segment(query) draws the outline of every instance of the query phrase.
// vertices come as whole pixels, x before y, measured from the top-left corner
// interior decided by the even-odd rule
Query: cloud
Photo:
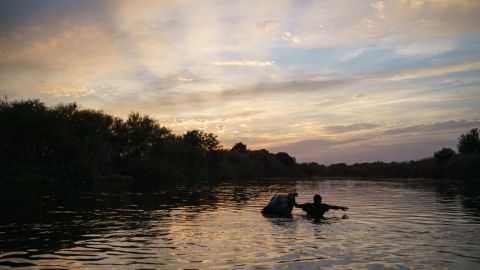
[[[426,56],[430,56],[439,54],[444,53],[453,49],[457,46],[449,43],[444,43],[438,42],[433,44],[430,42],[428,43],[422,43],[410,45],[405,46],[397,48],[395,51],[396,54],[402,56],[416,56],[421,55]]]
[[[266,61],[246,60],[217,60],[215,61],[210,61],[209,63],[213,65],[222,66],[257,66],[264,67],[271,66],[275,66],[275,62],[273,61]]]
[[[428,124],[418,124],[406,126],[405,127],[389,129],[384,131],[383,134],[388,135],[398,135],[412,133],[423,133],[443,131],[447,131],[468,130],[468,129],[480,126],[480,120],[450,120],[448,121],[439,122]]]
[[[265,112],[263,111],[265,110],[257,110],[253,109],[251,110],[247,110],[233,113],[222,116],[224,118],[230,119],[232,118],[236,118],[247,119],[250,117],[259,115]]]
[[[405,1],[409,3],[411,8],[415,9],[428,8],[436,7],[449,8],[459,7],[468,8],[478,7],[479,6],[478,1],[472,0],[461,0],[457,1],[443,0],[413,0],[409,1]]]
[[[41,84],[40,88],[40,92],[53,95],[57,97],[78,97],[87,96],[95,94],[96,90],[92,86],[84,84],[81,82],[77,82],[70,80],[64,81],[60,81],[50,82],[45,82]]]
[[[199,122],[204,123],[208,122],[215,123],[219,123],[235,121],[242,120],[248,120],[253,117],[258,116],[266,112],[262,110],[256,110],[252,109],[250,110],[237,111],[229,113],[221,113],[213,115],[199,115],[197,114],[193,115],[189,115],[182,117],[178,118],[162,118],[160,122],[166,122],[174,124],[182,124],[194,122]]]
[[[339,58],[339,60],[344,62],[353,60],[354,59],[358,57],[363,53],[364,49],[357,49],[352,51],[351,51],[343,55]]]
[[[317,156],[321,153],[329,153],[334,151],[333,149],[337,147],[342,146],[364,142],[368,139],[363,137],[362,137],[353,138],[340,140],[330,139],[307,139],[285,144],[275,147],[270,148],[272,152],[285,152],[293,154],[296,157],[305,160],[304,157],[311,156]],[[309,159],[312,161],[313,159]]]
[[[324,127],[323,129],[329,133],[336,134],[342,133],[346,133],[358,131],[369,130],[377,128],[383,126],[383,124],[381,123],[354,123],[356,124],[346,125],[337,125]]]
[[[263,20],[265,21],[260,21],[255,24],[257,32],[258,31],[265,31],[275,26],[276,25],[280,24],[280,21],[278,20]]]
[[[445,147],[455,148],[455,139],[434,139],[427,141],[414,141],[398,143],[393,142],[389,144],[364,143],[355,147],[334,147],[321,152],[313,152],[296,158],[300,160],[315,160],[321,163],[331,164],[343,162],[349,164],[367,162],[373,162],[377,161],[390,162],[396,161],[397,162],[416,160],[431,157],[435,151],[437,151]]]
[[[332,146],[336,144],[343,144],[343,142],[341,141],[337,141],[326,139],[309,139],[305,140],[302,140],[295,142],[271,148],[272,152],[286,152],[291,153],[295,155],[298,155],[298,153],[307,152],[312,150],[312,147],[317,148],[327,148]]]
[[[295,44],[296,44],[300,43],[300,39],[298,37],[294,35],[290,32],[287,31],[282,34],[281,39],[292,43]]]
[[[191,82],[194,80],[190,77],[188,77],[181,75],[180,74],[177,78],[178,81],[183,82]]]
[[[353,84],[356,81],[352,79],[342,79],[321,80],[299,80],[279,82],[265,83],[217,91],[209,91],[187,92],[187,93],[171,91],[162,96],[160,100],[180,104],[190,104],[195,103],[198,105],[202,103],[208,103],[221,101],[224,102],[228,102],[232,101],[237,102],[241,100],[259,100],[259,98],[273,98],[274,96],[285,95],[296,95],[300,93],[304,93],[321,91],[325,91],[331,89],[336,89]]]
[[[302,20],[297,24],[302,31],[302,46],[311,47],[350,47],[352,43],[361,46],[368,44],[395,45],[399,43],[428,42],[432,39],[442,38],[446,39],[469,35],[478,35],[480,19],[478,15],[480,5],[478,1],[451,1],[447,0],[421,1],[423,5],[413,5],[419,1],[392,0],[390,1],[380,1],[372,4],[361,1],[352,2],[348,1],[319,1],[315,4],[310,5],[302,16]],[[317,26],[320,25],[329,25],[329,31],[318,31]]]
[[[347,141],[321,140],[304,140],[294,143],[278,147],[272,149],[273,152],[285,151],[296,157],[299,162],[314,161],[324,164],[330,164],[342,162],[350,164],[364,162],[384,161],[384,162],[416,160],[433,156],[434,152],[444,147],[449,147],[455,149],[456,138],[440,138],[434,137],[428,138],[424,137],[419,139],[402,142],[391,141],[387,143],[373,139],[361,138],[357,140]]]
[[[217,132],[221,134],[224,133],[227,126],[223,124],[218,125],[216,126]]]
[[[114,31],[106,31],[94,25],[88,24],[74,24],[66,22],[55,26],[57,28],[54,32],[46,26],[42,26],[21,28],[0,38],[2,43],[0,53],[0,61],[3,70],[12,70],[19,71],[28,70],[61,72],[72,71],[80,71],[77,69],[98,68],[100,67],[92,65],[98,61],[104,61],[105,64],[109,64],[119,56],[119,52],[115,47],[116,42],[118,37]]]
[[[458,60],[437,65],[428,66],[424,67],[416,67],[402,71],[398,72],[390,78],[395,81],[413,79],[425,77],[437,76],[451,73],[468,71],[480,69],[480,59],[476,58],[466,60]]]
[[[310,138],[282,144],[271,148],[272,151],[285,151],[292,154],[300,161],[315,161],[326,164],[341,162],[353,163],[358,162],[379,161],[401,161],[419,159],[432,156],[434,152],[444,147],[448,147],[455,148],[456,141],[456,137],[472,128],[480,126],[480,120],[451,120],[439,122],[419,124],[396,128],[383,124],[360,123],[342,126],[333,126],[329,127],[333,133],[349,132],[359,130],[365,130],[370,132],[361,136],[340,137],[324,137],[320,139],[312,139]],[[398,140],[398,136],[403,139]]]
[[[479,17],[473,14],[478,13],[480,6],[478,2],[474,0],[460,1],[438,0],[429,0],[425,1],[419,0],[409,1],[396,0],[392,1],[385,1],[382,10],[383,18],[377,19],[383,21],[382,35],[387,34],[390,36],[385,39],[390,41],[397,40],[427,40],[430,38],[441,38],[456,36],[460,33],[478,33],[478,29],[474,29],[472,26],[480,22]]]
[[[378,2],[371,4],[371,7],[375,9],[379,12],[383,12],[385,7],[384,2],[382,1],[378,1]]]
[[[143,87],[153,90],[161,90],[170,91],[175,89],[179,86],[188,85],[195,83],[200,83],[205,79],[195,75],[191,74],[188,72],[184,72],[184,73],[168,75],[169,76],[160,77],[154,74],[149,75],[142,73],[138,74],[139,78],[136,79],[143,81]]]

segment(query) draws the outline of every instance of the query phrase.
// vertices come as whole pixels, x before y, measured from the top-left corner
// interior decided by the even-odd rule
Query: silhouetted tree
[[[345,176],[349,176],[348,173],[348,166],[344,163],[336,163],[338,164],[333,164],[329,166],[328,167],[329,174],[335,176],[341,176],[341,177]]]
[[[217,136],[211,133],[207,133],[203,131],[199,130],[190,130],[192,131],[188,131],[183,135],[183,139],[186,144],[191,148],[203,151],[211,151],[220,149],[220,144],[218,140],[217,141]]]
[[[241,142],[239,142],[235,144],[231,149],[231,151],[233,151],[246,154],[247,152],[248,154],[247,146]]]
[[[442,148],[441,150],[434,153],[434,159],[436,163],[444,163],[448,161],[455,155],[455,151],[449,148]]]
[[[280,153],[275,154],[276,159],[281,162],[284,166],[291,167],[292,167],[296,165],[296,161],[294,157],[291,157],[288,153],[282,152],[278,152]]]
[[[153,119],[147,116],[141,116],[137,113],[131,113],[127,120],[119,132],[126,138],[126,149],[124,149],[124,155],[142,159],[146,159],[149,155],[153,146],[160,142],[171,134],[170,130],[164,127],[162,127]]]
[[[321,165],[316,162],[310,162],[306,163],[303,163],[299,164],[300,170],[304,175],[302,175],[308,177],[319,176],[325,176],[325,165]]]
[[[476,152],[480,152],[480,145],[479,132],[477,128],[476,128],[469,130],[466,134],[462,134],[459,138],[458,136],[458,145],[457,143],[458,152],[462,154],[468,154]]]

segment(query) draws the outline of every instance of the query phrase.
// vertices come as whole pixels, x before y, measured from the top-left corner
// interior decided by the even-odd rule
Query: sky
[[[138,0],[134,1],[58,0],[0,0],[0,94],[11,100],[37,98],[50,105],[61,103],[76,102],[83,108],[93,108],[124,118],[133,111],[149,115],[178,135],[192,129],[199,129],[216,134],[224,147],[229,149],[235,142],[243,142],[251,149],[267,148],[272,152],[286,151],[301,161],[314,161],[326,164],[341,162],[402,161],[425,158],[444,147],[455,148],[458,136],[472,128],[480,127],[480,1],[475,0],[309,1],[233,1],[162,1]]]

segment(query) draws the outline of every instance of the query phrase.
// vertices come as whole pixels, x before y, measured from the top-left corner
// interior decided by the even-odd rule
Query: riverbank
[[[179,135],[162,126],[153,118],[132,113],[125,120],[100,111],[81,109],[76,103],[48,106],[38,100],[5,101],[0,99],[0,168],[1,174],[0,183],[85,183],[94,182],[103,183],[130,182],[143,183],[159,181],[219,180],[232,179],[252,179],[300,177],[361,177],[384,178],[447,178],[480,179],[480,142],[477,128],[459,136],[458,153],[451,149],[444,148],[427,158],[415,161],[358,163],[350,165],[343,163],[324,165],[314,162],[299,163],[293,156],[284,152],[273,153],[265,149],[250,149],[240,141],[228,150],[221,145],[215,134],[197,130],[191,130]]]

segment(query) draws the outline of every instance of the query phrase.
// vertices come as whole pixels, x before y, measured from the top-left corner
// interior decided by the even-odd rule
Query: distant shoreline
[[[451,179],[480,179],[480,142],[477,129],[473,129],[458,137],[458,152],[448,148],[444,148],[434,153],[432,157],[414,161],[396,162],[375,162],[350,164],[339,163],[326,166],[315,162],[298,163],[294,157],[284,152],[272,153],[265,149],[253,150],[241,142],[236,143],[231,149],[225,149],[219,142],[216,135],[199,130],[190,130],[178,136],[149,116],[132,112],[126,120],[96,110],[82,109],[75,103],[47,106],[38,99],[11,101],[6,99],[0,100],[0,169],[3,173],[0,183],[20,183],[24,182],[55,183],[92,183],[99,182],[107,184],[130,182],[141,183],[173,181],[233,180],[252,179],[332,177],[352,177],[378,179],[399,178],[403,179],[420,178]]]

